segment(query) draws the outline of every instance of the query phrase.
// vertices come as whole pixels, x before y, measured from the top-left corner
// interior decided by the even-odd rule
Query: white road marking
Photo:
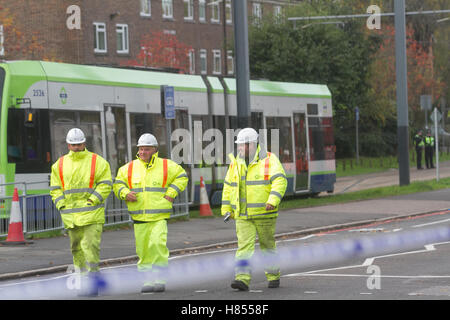
[[[430,225],[442,223],[450,221],[450,219],[444,219],[446,220],[441,220],[428,223],[421,224],[412,226],[412,228],[416,228]]]

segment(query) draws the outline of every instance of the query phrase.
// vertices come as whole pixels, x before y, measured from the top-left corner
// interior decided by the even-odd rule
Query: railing
[[[10,196],[0,196],[0,236],[6,236],[8,233],[13,187],[17,187],[19,194],[19,199],[22,216],[23,232],[26,234],[40,233],[45,231],[60,230],[64,228],[60,214],[54,205],[49,194],[30,194],[30,185],[37,184],[48,183],[48,180],[43,182],[35,182],[31,183],[23,182],[0,184],[0,190],[7,190],[12,189],[8,192],[4,192],[4,194],[11,194]],[[105,203],[105,226],[109,226],[122,224],[131,223],[131,219],[128,213],[125,202],[119,199],[111,192]],[[174,209],[171,218],[176,218],[185,216],[189,216],[188,192],[185,189],[175,200],[173,206]]]

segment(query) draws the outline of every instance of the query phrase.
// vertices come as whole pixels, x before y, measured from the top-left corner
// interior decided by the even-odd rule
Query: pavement
[[[276,239],[308,235],[337,229],[355,227],[385,220],[448,210],[450,206],[450,189],[372,200],[368,200],[298,209],[281,210],[277,220]],[[0,245],[0,281],[61,272],[65,272],[72,263],[68,236],[62,236],[45,239],[34,239],[32,244],[10,246]],[[222,218],[209,217],[192,219],[186,221],[172,222],[168,223],[168,246],[171,256],[225,247],[236,247],[235,221],[224,223]],[[133,229],[129,227],[121,230],[103,232],[101,247],[101,266],[106,266],[137,262]],[[338,178],[335,187],[335,194],[377,187],[400,184],[398,170],[393,169],[387,172]],[[410,181],[431,180],[437,177],[436,169],[418,170],[410,167]],[[439,178],[450,177],[450,161],[439,164]]]

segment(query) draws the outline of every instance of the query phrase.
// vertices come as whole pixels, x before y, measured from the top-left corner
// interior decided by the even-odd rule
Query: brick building
[[[231,0],[59,0],[46,0],[32,1],[2,0],[0,4],[0,59],[9,60],[27,59],[56,61],[81,64],[118,66],[134,64],[146,67],[168,67],[179,68],[178,65],[155,65],[153,55],[147,53],[148,47],[155,46],[161,39],[156,39],[148,45],[142,45],[143,38],[157,31],[164,38],[173,38],[189,52],[181,54],[186,61],[184,72],[199,74],[214,74],[221,75],[234,74],[234,60],[230,49],[233,45],[234,32],[233,28]],[[283,7],[291,1],[285,0],[248,0],[249,24],[267,14],[276,15],[281,13]],[[164,54],[168,54],[175,49],[167,49]]]

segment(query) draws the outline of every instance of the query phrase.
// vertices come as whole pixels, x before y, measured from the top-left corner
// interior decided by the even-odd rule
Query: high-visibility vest
[[[85,149],[84,151],[78,152],[71,151],[66,155],[61,157],[53,164],[52,168],[50,188],[50,194],[56,207],[60,213],[65,227],[67,228],[105,222],[104,211],[104,202],[109,195],[112,189],[112,181],[109,163],[100,156]]]
[[[139,158],[132,161],[119,168],[118,173],[113,186],[114,192],[119,199],[125,200],[130,214],[134,221],[155,221],[163,219],[168,219],[173,210],[171,202],[164,198],[165,195],[174,198],[186,188],[188,181],[188,177],[184,169],[173,161],[169,159],[158,158],[158,153],[155,153],[148,164]],[[136,192],[137,201],[134,202],[126,201],[126,197],[131,191]]]
[[[221,212],[224,216],[227,212],[233,212],[235,219],[243,219],[270,218],[278,216],[278,206],[285,193],[287,185],[287,179],[282,165],[276,155],[269,152],[262,151],[258,145],[255,156],[252,162],[247,166],[244,160],[239,157],[235,158],[232,154],[229,155],[231,162],[224,181]],[[273,210],[266,210],[266,203],[268,203],[275,207]]]
[[[425,138],[425,146],[428,147],[434,147],[434,138],[435,137],[427,136]]]

